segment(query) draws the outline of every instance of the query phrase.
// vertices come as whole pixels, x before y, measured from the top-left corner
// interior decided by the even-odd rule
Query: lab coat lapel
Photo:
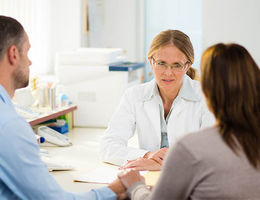
[[[173,108],[171,115],[172,116],[173,114],[173,117],[177,117],[179,114],[180,113],[181,113],[183,109],[186,109],[184,108],[188,105],[186,103],[185,105],[185,100],[181,98],[178,102],[177,101]]]
[[[167,128],[168,138],[170,146],[174,144],[174,143],[178,137],[179,134],[178,131],[176,133],[176,130],[183,130],[185,129],[185,126],[188,126],[185,121],[185,117],[184,119],[183,116],[180,115],[187,106],[184,99],[180,99],[180,101],[176,102],[176,105],[174,106],[169,119]]]
[[[152,99],[144,102],[144,109],[147,115],[150,120],[150,123],[151,125],[154,129],[158,136],[159,142],[161,138],[160,123],[160,112],[158,103],[156,102],[154,98]]]

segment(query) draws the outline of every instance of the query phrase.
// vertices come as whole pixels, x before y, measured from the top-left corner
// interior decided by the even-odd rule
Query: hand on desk
[[[143,158],[139,158],[135,160],[128,161],[128,163],[121,167],[121,169],[134,168],[137,170],[140,170],[159,171],[161,168],[161,166],[165,156],[168,149],[169,148],[163,148],[159,150],[154,152],[147,152],[144,156]]]
[[[116,193],[117,197],[117,199],[122,200],[127,198],[126,190],[133,184],[137,182],[145,182],[144,177],[139,174],[139,171],[144,170],[155,171],[159,171],[161,170],[161,166],[165,156],[166,152],[169,149],[165,148],[163,148],[159,150],[154,152],[150,152],[146,153],[144,157],[134,160],[128,161],[128,163],[120,168],[121,169],[125,170],[118,174],[118,179],[111,183],[108,187]]]
[[[138,158],[138,159],[130,161],[125,165],[120,168],[123,169],[133,168],[138,171],[144,170],[155,171],[159,171],[161,168],[161,164],[160,164],[156,161],[155,160],[150,158],[151,159],[143,158]]]
[[[162,164],[162,163],[166,154],[166,153],[168,149],[169,148],[164,148],[166,147],[162,148],[154,152],[147,152],[144,156],[144,158],[152,159],[159,163],[161,166]]]

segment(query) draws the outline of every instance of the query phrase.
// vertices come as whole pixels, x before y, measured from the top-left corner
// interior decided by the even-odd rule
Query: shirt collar
[[[5,88],[0,84],[0,98],[3,102],[7,104],[12,105],[12,102],[10,97]]]
[[[146,87],[145,88],[143,98],[144,101],[148,101],[154,96],[157,94],[159,94],[157,86],[155,79],[154,79],[147,83],[149,85]],[[157,93],[156,91],[157,89]]]
[[[192,79],[188,76],[185,74],[183,79],[183,83],[181,88],[179,92],[177,97],[180,98],[178,97],[185,99],[189,101],[199,101],[199,97],[198,96],[193,89],[192,84]],[[152,97],[160,95],[159,94],[158,87],[156,82],[154,78],[151,82],[150,80],[149,86],[145,89],[144,94],[144,101],[147,101],[151,99]]]
[[[180,90],[178,95],[180,95],[180,97],[189,101],[199,101],[200,99],[199,97],[195,92],[193,88],[192,83],[193,80],[187,75],[185,75],[183,80],[183,84]]]

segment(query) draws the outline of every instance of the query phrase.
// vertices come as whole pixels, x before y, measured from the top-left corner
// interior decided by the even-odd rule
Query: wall
[[[104,0],[104,43],[104,47],[116,47],[123,48],[126,52],[127,59],[131,61],[143,61],[143,45],[144,41],[143,37],[144,37],[143,33],[144,27],[143,22],[143,10],[139,8],[142,4],[143,0]]]
[[[145,55],[147,54],[148,50],[153,38],[160,32],[167,29],[177,29],[182,31],[187,34],[190,38],[194,48],[195,54],[195,61],[192,67],[199,68],[200,57],[202,49],[202,0],[166,0],[162,1],[154,0],[146,0],[146,6],[145,4],[146,12],[146,24]],[[148,63],[145,71],[147,75],[152,71]],[[146,80],[150,80],[153,76],[147,76]]]
[[[94,5],[94,9],[89,11],[91,21],[89,21],[90,32],[87,35],[83,30],[83,10],[84,0],[44,0],[39,1],[31,0],[0,0],[0,13],[12,16],[22,22],[28,32],[31,42],[32,47],[30,52],[33,64],[30,70],[34,73],[39,74],[53,73],[54,69],[56,52],[63,51],[69,51],[77,49],[81,47],[104,47],[123,48],[126,53],[127,59],[131,61],[144,61],[144,16],[143,0],[86,0],[89,4]]]
[[[202,50],[214,43],[219,42],[237,42],[247,47],[260,66],[260,43],[259,39],[260,31],[260,0],[217,0],[163,0],[163,2],[156,0],[91,0],[96,1],[102,4],[101,12],[102,38],[102,47],[120,47],[126,50],[127,58],[133,61],[144,61],[149,46],[153,37],[162,30],[170,28],[183,30],[190,36],[195,50],[195,67],[199,69],[199,60]],[[63,51],[76,49],[80,47],[89,45],[89,39],[87,35],[82,33],[82,5],[83,0],[46,0],[42,1],[28,0],[0,0],[0,14],[10,15],[18,19],[25,27],[29,35],[32,47],[30,53],[33,64],[31,68],[32,72],[43,74],[53,72],[55,53],[58,51]],[[150,71],[149,65],[146,71]]]
[[[249,51],[256,61],[259,66],[260,64],[260,14],[259,10],[260,6],[260,1],[258,0],[218,0],[204,0],[203,3],[203,49],[215,43],[220,42],[234,42],[239,43],[246,47]]]
[[[50,0],[41,1],[29,0],[0,0],[0,14],[10,16],[18,20],[24,27],[29,37],[31,48],[29,52],[29,56],[32,62],[30,69],[31,74],[43,74],[48,72],[52,70],[51,65],[52,64],[50,51],[51,47],[51,28],[50,24],[51,18],[50,7],[51,9]]]
[[[87,0],[88,4],[89,24],[89,31],[86,35],[83,30],[83,12],[84,0],[53,0],[51,5],[52,5],[52,50],[53,54],[57,51],[63,51],[76,49],[80,47],[98,47],[123,48],[126,53],[127,59],[131,61],[138,61],[143,60],[143,35],[142,35],[144,27],[141,15],[143,10],[140,7],[143,1],[135,0]]]
[[[51,50],[52,60],[52,72],[54,72],[54,66],[55,56],[56,52],[61,51],[69,51],[77,49],[81,46],[81,29],[82,25],[81,16],[81,0],[51,0],[51,32],[52,36],[51,41],[52,46]]]

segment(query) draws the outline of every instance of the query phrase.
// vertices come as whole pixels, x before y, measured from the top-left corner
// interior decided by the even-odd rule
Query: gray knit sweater
[[[228,147],[219,134],[218,128],[214,127],[210,127],[185,136],[172,147],[169,151],[163,166],[162,172],[158,182],[151,192],[143,183],[137,183],[128,189],[128,195],[134,200],[144,199],[161,200],[170,200],[168,199],[181,200],[185,199],[196,200],[224,199],[233,200],[260,200],[260,169],[257,170],[251,166],[243,152],[239,151],[237,155]]]

